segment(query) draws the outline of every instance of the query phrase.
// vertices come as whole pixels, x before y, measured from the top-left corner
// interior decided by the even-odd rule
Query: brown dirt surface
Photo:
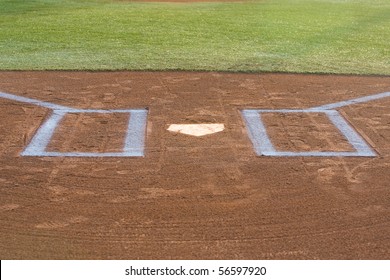
[[[354,150],[353,146],[344,137],[325,115],[320,113],[265,113],[262,118],[267,127],[267,131],[276,149],[281,151],[302,152],[310,152],[343,151],[353,152]]]
[[[352,157],[256,157],[240,113],[240,109],[301,109],[389,91],[390,77],[274,74],[249,74],[186,72],[0,72],[0,91],[76,108],[91,109],[110,109],[149,108],[147,128],[145,158],[24,157],[20,154],[50,113],[49,109],[0,98],[0,259],[389,259],[390,252],[390,98],[344,107],[338,110],[359,133],[377,152],[379,156],[370,158]],[[122,144],[126,120],[120,113],[107,116],[80,113],[67,115],[57,129],[49,148],[58,151],[116,151]],[[265,122],[278,146],[294,151],[351,149],[321,114],[307,116],[303,113],[295,115],[267,114]],[[191,124],[196,123],[224,123],[225,131],[201,137],[194,137],[167,131],[169,124]]]

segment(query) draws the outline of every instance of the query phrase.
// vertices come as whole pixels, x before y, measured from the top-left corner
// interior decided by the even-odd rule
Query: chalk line
[[[53,103],[42,101],[30,98],[23,97],[6,93],[2,92],[0,92],[0,97],[6,99],[15,101],[25,103],[36,105],[42,107],[48,108],[54,110],[65,110],[69,111],[73,109],[72,108],[55,104]]]
[[[59,105],[52,103],[6,93],[0,91],[0,98],[1,98],[34,105],[54,110],[52,114],[37,131],[32,139],[25,149],[21,154],[23,156],[38,156],[61,157],[140,157],[144,156],[144,147],[148,110],[146,109],[110,109],[106,110],[102,109],[78,109]],[[70,152],[48,152],[46,150],[59,124],[65,115],[72,113],[97,113],[101,114],[120,113],[125,113],[130,115],[130,117],[126,132],[125,144],[123,148],[123,152],[114,153]]]
[[[363,103],[388,97],[390,97],[390,92],[386,92],[373,95],[358,98],[339,102],[324,105],[316,107],[310,108],[310,110],[326,110],[339,108],[354,104]]]

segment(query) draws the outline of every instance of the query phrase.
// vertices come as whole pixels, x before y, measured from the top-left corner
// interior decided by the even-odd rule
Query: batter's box
[[[377,155],[364,140],[348,123],[336,110],[318,109],[291,110],[287,109],[283,110],[260,110],[252,109],[250,110],[243,110],[242,114],[245,120],[248,132],[256,153],[260,156],[278,156],[282,157],[307,156],[332,157],[330,156],[343,157],[351,156],[360,157],[372,157]],[[338,149],[323,151],[284,151],[276,149],[271,140],[270,134],[263,121],[262,116],[267,113],[283,114],[285,115],[301,113],[299,114],[311,114],[315,113],[316,115],[323,114],[327,117],[332,125],[339,131],[351,148],[343,150],[339,148]]]
[[[92,110],[70,109],[55,109],[52,114],[37,131],[29,144],[21,154],[23,156],[39,156],[62,157],[140,157],[144,156],[144,144],[148,110],[144,109],[112,110]],[[119,139],[115,139],[114,144],[122,143],[122,147],[117,147],[115,151],[95,152],[64,151],[56,148],[50,147],[52,143],[59,140],[53,140],[56,131],[61,133],[61,122],[67,115],[68,117],[73,114],[91,115],[93,116],[100,115],[104,116],[110,114],[110,116],[122,114],[127,115],[128,121],[123,134],[123,140]],[[94,128],[90,128],[88,133],[83,132],[93,138],[94,135]],[[60,134],[63,143],[67,138],[67,133]],[[111,118],[106,117],[109,121]],[[104,123],[106,121],[100,121]]]

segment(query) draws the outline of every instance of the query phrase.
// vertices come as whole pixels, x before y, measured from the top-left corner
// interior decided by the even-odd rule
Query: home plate
[[[169,126],[168,131],[180,133],[184,134],[198,137],[216,133],[224,130],[224,124],[173,124]]]

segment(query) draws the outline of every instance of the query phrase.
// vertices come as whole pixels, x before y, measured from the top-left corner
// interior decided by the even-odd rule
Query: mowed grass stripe
[[[344,0],[316,0],[284,0],[252,1],[244,3],[146,3],[118,1],[91,0],[87,1],[51,0],[22,1],[17,0],[0,0],[0,70],[41,70],[45,69],[88,70],[199,70],[224,71],[322,73],[390,74],[390,2],[386,0]]]

